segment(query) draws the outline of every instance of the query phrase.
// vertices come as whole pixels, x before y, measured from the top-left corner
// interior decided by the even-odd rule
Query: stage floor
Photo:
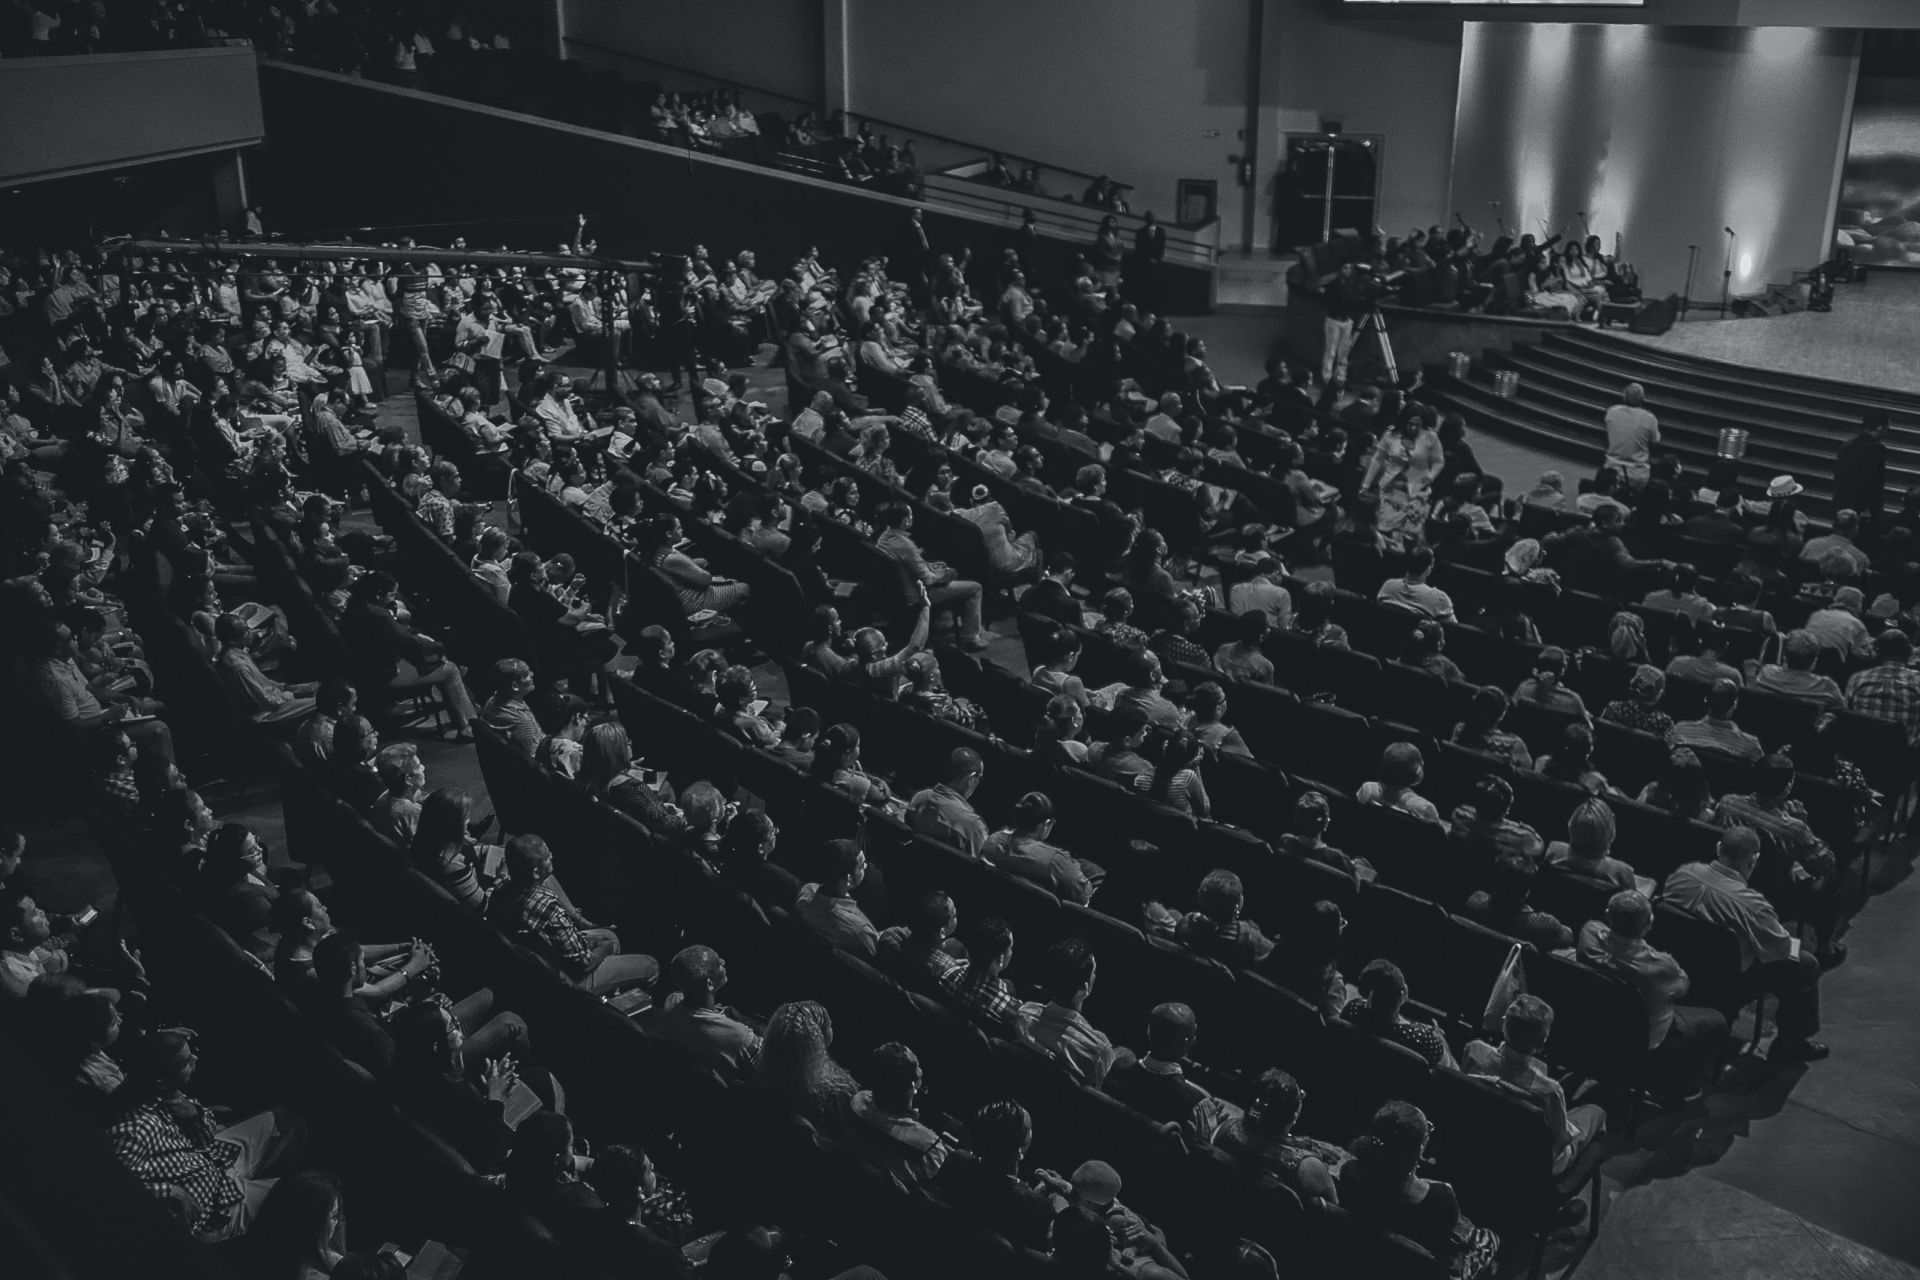
[[[1805,312],[1760,318],[1683,322],[1659,336],[1630,336],[1633,340],[1685,354],[1876,387],[1920,393],[1920,271],[1874,269],[1865,284],[1838,286],[1832,313]]]

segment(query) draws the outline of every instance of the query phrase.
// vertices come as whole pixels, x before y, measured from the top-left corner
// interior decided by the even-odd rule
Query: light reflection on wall
[[[1701,246],[1693,296],[1716,295],[1726,242],[1723,225],[1740,233],[1733,288],[1748,293],[1818,260],[1823,253],[1835,156],[1846,114],[1853,43],[1848,33],[1785,28],[1723,29],[1524,23],[1471,23],[1465,31],[1452,183],[1456,204],[1506,203],[1513,234],[1548,228],[1580,234],[1579,210],[1611,250],[1618,235],[1651,292],[1678,291],[1685,277],[1688,243]]]

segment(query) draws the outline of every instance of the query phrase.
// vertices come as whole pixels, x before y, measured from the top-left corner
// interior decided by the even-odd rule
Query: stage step
[[[1615,334],[1589,329],[1568,329],[1556,333],[1551,340],[1567,346],[1631,361],[1641,368],[1656,367],[1683,372],[1696,382],[1721,384],[1749,390],[1761,386],[1793,393],[1797,399],[1816,400],[1830,408],[1838,405],[1887,408],[1898,414],[1920,416],[1920,395],[1775,370],[1675,352]],[[1758,320],[1715,323],[1766,323]],[[1853,411],[1853,422],[1858,423],[1858,410]]]

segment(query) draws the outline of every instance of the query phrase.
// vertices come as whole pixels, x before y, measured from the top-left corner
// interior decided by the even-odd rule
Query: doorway
[[[1270,250],[1277,256],[1288,254],[1303,246],[1322,243],[1338,230],[1351,230],[1364,237],[1376,228],[1384,135],[1307,133],[1286,135],[1283,152],[1284,164],[1272,183]]]

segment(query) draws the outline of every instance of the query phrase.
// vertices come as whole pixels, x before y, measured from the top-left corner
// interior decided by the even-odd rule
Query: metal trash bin
[[[1456,380],[1466,381],[1470,373],[1472,364],[1471,355],[1465,351],[1455,350],[1448,353],[1445,365],[1447,373]]]
[[[1723,428],[1718,432],[1717,455],[1721,459],[1739,460],[1744,459],[1747,449],[1749,434],[1748,430],[1740,428]]]
[[[1504,399],[1510,399],[1514,397],[1519,383],[1519,373],[1514,370],[1500,370],[1495,375],[1495,391],[1498,396]]]

